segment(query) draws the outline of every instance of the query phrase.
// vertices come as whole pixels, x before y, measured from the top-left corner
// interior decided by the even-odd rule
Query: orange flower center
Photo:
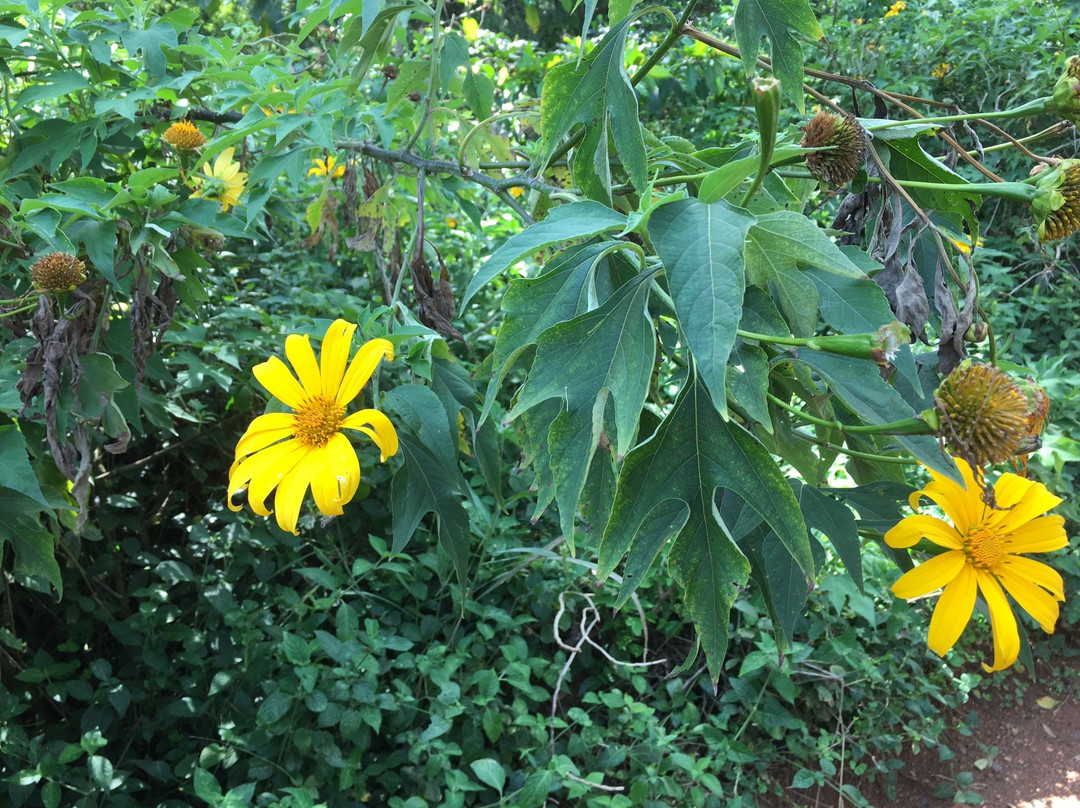
[[[306,399],[294,414],[294,436],[304,445],[311,448],[320,448],[326,445],[335,433],[339,432],[346,408],[337,405],[335,401],[322,395],[315,395]]]
[[[1005,544],[1001,536],[996,532],[990,529],[978,527],[967,534],[964,545],[964,552],[971,563],[978,567],[985,569],[991,569],[1000,564],[1006,554]]]

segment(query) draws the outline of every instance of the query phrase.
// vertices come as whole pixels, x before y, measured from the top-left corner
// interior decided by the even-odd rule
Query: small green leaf
[[[63,584],[60,569],[55,557],[55,538],[51,532],[41,525],[36,515],[5,511],[0,511],[0,544],[4,541],[11,543],[15,553],[13,571],[16,575],[41,578],[56,588],[59,597],[63,596]]]
[[[506,773],[502,765],[496,760],[489,758],[482,758],[473,761],[469,764],[479,780],[502,794],[506,779]]]
[[[257,711],[257,722],[261,725],[266,726],[274,723],[284,717],[292,707],[293,699],[282,691],[276,691],[263,700]]]

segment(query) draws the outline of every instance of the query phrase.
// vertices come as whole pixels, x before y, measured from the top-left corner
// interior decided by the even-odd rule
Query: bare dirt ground
[[[890,799],[880,783],[859,783],[860,792],[877,808],[944,808],[956,804],[980,804],[986,808],[1080,808],[1080,658],[1053,660],[1053,666],[1037,663],[1038,679],[1033,682],[1022,674],[970,701],[951,724],[958,727],[973,711],[978,718],[970,736],[953,730],[940,739],[956,756],[941,762],[937,748],[924,749],[918,756],[905,751],[894,798]],[[851,802],[840,801],[835,791],[815,793],[788,791],[788,805],[803,808],[850,808]],[[948,792],[947,796],[934,796],[935,789]]]

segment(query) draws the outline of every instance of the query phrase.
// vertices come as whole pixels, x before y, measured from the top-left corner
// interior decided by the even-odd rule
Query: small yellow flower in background
[[[361,346],[352,361],[348,360],[356,325],[337,318],[325,333],[318,362],[307,335],[292,334],[286,338],[285,353],[297,375],[277,356],[252,368],[256,378],[273,396],[291,408],[292,412],[268,413],[254,419],[238,443],[229,476],[228,497],[230,510],[239,511],[243,506],[234,503],[233,497],[247,489],[247,502],[260,517],[274,513],[280,529],[297,534],[296,526],[302,502],[309,487],[317,507],[326,516],[340,515],[356,493],[361,477],[357,454],[342,429],[358,430],[369,436],[379,448],[383,463],[399,449],[398,435],[388,417],[375,409],[362,409],[346,416],[346,408],[359,394],[382,358],[393,359],[393,346],[386,339],[374,339]],[[275,488],[273,512],[264,503]]]
[[[237,204],[246,184],[248,175],[240,170],[240,164],[233,161],[234,148],[230,147],[220,152],[211,170],[209,162],[202,166],[203,177],[195,179],[199,186],[190,196],[221,201],[224,211],[228,211],[230,207]]]
[[[861,18],[857,18],[853,21],[855,25],[859,25],[863,24],[863,19]]]
[[[510,187],[509,191],[510,195],[515,198],[518,198],[524,194],[524,190],[521,186]]]
[[[958,250],[964,254],[971,254],[974,248],[984,246],[984,240],[979,237],[973,246],[969,237],[965,235],[959,238],[955,238],[951,236],[947,236],[948,240],[955,245]]]
[[[447,217],[445,221],[446,225],[449,229],[454,229],[457,227],[458,223],[456,219],[452,217]]]
[[[171,124],[162,136],[163,140],[179,151],[193,151],[205,145],[205,137],[197,127],[189,121],[183,120]]]
[[[1020,642],[1016,619],[1006,593],[1048,633],[1053,633],[1059,614],[1059,601],[1064,601],[1063,579],[1057,571],[1022,554],[1050,552],[1068,546],[1062,516],[1042,515],[1062,502],[1041,484],[1008,472],[1000,476],[992,489],[996,507],[988,505],[968,463],[955,459],[966,486],[930,470],[933,481],[909,497],[912,509],[918,511],[919,499],[924,496],[938,505],[949,521],[919,513],[904,518],[884,535],[886,543],[893,548],[911,548],[924,538],[946,550],[905,573],[891,588],[896,596],[912,600],[942,588],[929,625],[928,646],[942,657],[956,643],[972,615],[977,593],[981,593],[990,614],[994,648],[994,665],[983,667],[989,672],[1008,668],[1018,658]]]
[[[895,16],[897,16],[906,9],[907,5],[904,0],[897,0],[889,9],[884,16],[885,19]]]
[[[931,72],[932,77],[939,79],[943,78],[951,71],[951,67],[949,63],[941,63],[940,65],[932,69]]]
[[[309,169],[307,176],[324,177],[329,177],[335,180],[341,177],[345,172],[345,164],[337,164],[334,157],[330,154],[325,160],[317,158],[313,160],[313,167]]]

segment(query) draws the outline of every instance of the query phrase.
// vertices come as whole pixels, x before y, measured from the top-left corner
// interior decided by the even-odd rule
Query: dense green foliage
[[[669,15],[629,3],[460,5],[326,0],[293,13],[269,3],[200,7],[121,0],[114,4],[0,3],[0,180],[0,381],[0,586],[0,801],[15,806],[607,806],[751,806],[789,786],[837,789],[857,806],[865,779],[895,782],[901,749],[930,747],[985,675],[986,620],[942,661],[923,645],[931,606],[896,600],[887,588],[911,559],[882,545],[920,474],[896,459],[952,469],[935,436],[857,431],[919,414],[928,405],[945,328],[938,308],[924,318],[930,342],[901,346],[888,384],[874,359],[817,351],[815,337],[874,333],[895,315],[878,285],[873,220],[849,243],[830,229],[840,199],[798,168],[804,66],[973,111],[1014,107],[1049,90],[1075,44],[1076,18],[1055,3],[925,3],[837,2],[816,21],[807,3],[699,7],[688,20],[703,36],[668,37]],[[318,338],[338,316],[396,347],[363,398],[395,421],[404,450],[384,465],[372,444],[356,442],[364,477],[355,499],[332,520],[305,506],[298,537],[225,501],[235,442],[268,400],[250,371],[298,332]],[[1025,206],[972,192],[912,191],[946,236],[982,238],[972,263],[993,341],[970,349],[1036,379],[1051,398],[1051,417],[1030,471],[1066,498],[1076,489],[1080,411],[1075,239],[1040,246]],[[977,181],[973,167],[944,168],[942,143],[926,125],[875,139],[898,179]],[[757,184],[763,115],[746,83],[759,40],[781,82],[774,169]],[[89,280],[57,295],[34,290],[29,267],[51,251],[84,259]],[[228,148],[248,177],[239,205],[226,210],[196,178]],[[900,258],[923,271],[932,301],[938,258],[931,231],[905,226]],[[1055,636],[1032,635],[1034,660],[1064,655],[1080,621],[1080,599],[1067,600]],[[868,119],[884,115],[872,93],[808,75],[811,86]],[[1004,179],[1023,179],[1031,162],[1014,149],[989,149],[984,164]],[[162,142],[169,123],[188,117],[208,140],[197,155]],[[1070,598],[1080,585],[1075,547],[1054,556]],[[1030,146],[1070,157],[1075,133],[1060,128]],[[1048,114],[1002,123],[1016,137],[1035,135],[1058,120]],[[972,151],[1000,139],[961,122],[952,134]],[[1080,511],[1075,499],[1061,506],[1073,534]],[[805,340],[794,350],[746,334]],[[344,175],[310,170],[333,155]],[[950,300],[963,309],[964,284],[951,285]],[[941,246],[963,272],[963,253]]]

